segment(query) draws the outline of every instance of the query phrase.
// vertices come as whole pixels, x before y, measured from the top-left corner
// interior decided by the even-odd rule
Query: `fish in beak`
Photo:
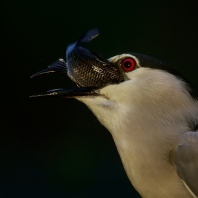
[[[77,87],[70,89],[56,89],[50,90],[44,93],[39,94],[30,96],[31,98],[34,97],[52,96],[65,97],[69,98],[70,97],[85,96],[92,95],[96,95],[98,94],[97,90],[109,84],[117,84],[124,81],[124,77],[118,67],[114,65],[106,59],[95,53],[90,51],[87,49],[79,45],[84,42],[88,42],[97,37],[99,33],[98,29],[91,29],[79,38],[76,42],[71,44],[67,47],[66,54],[66,62],[64,59],[60,59],[52,64],[48,68],[36,73],[31,76],[31,78],[44,74],[52,73],[57,72],[67,74],[70,79],[76,83]]]

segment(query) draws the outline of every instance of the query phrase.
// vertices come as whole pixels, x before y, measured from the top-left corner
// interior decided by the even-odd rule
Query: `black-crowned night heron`
[[[194,87],[182,76],[174,69],[168,66],[164,63],[145,55],[133,53],[128,53],[117,55],[107,60],[96,54],[80,46],[80,42],[91,40],[99,32],[95,29],[85,34],[76,42],[68,46],[66,56],[67,62],[61,59],[54,63],[47,69],[37,73],[32,76],[36,76],[45,73],[61,71],[67,74],[79,87],[70,90],[64,89],[51,90],[45,93],[33,96],[31,97],[46,96],[50,96],[73,97],[86,104],[99,120],[109,131],[113,137],[126,172],[132,184],[143,198],[187,198],[198,197],[198,132],[195,131],[198,129],[198,95]]]

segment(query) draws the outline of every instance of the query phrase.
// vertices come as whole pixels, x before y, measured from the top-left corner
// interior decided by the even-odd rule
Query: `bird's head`
[[[192,89],[188,86],[188,82],[174,69],[162,62],[149,56],[136,53],[126,53],[114,56],[108,59],[105,59],[99,55],[80,46],[80,43],[90,41],[98,35],[98,29],[94,29],[89,31],[74,43],[68,46],[66,53],[66,62],[61,58],[46,69],[34,74],[32,77],[46,73],[57,72],[61,72],[66,74],[76,83],[77,87],[72,89],[54,89],[41,94],[30,96],[33,97],[54,97],[75,98],[86,104],[94,113],[104,125],[105,120],[109,120],[109,115],[116,121],[113,117],[118,115],[114,111],[119,111],[119,114],[126,113],[132,109],[138,109],[134,112],[140,112],[144,108],[148,113],[158,111],[160,106],[163,114],[164,109],[173,109],[189,100],[191,94],[193,96]]]

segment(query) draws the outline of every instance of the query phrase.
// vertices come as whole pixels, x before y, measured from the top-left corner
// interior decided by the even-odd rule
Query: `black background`
[[[65,58],[65,50],[67,45],[75,41],[83,33],[91,28],[96,27],[100,29],[100,36],[85,46],[106,58],[125,52],[137,52],[153,56],[174,66],[195,84],[198,85],[197,73],[198,29],[198,15],[196,1],[106,1],[92,0],[52,1],[29,0],[19,1],[10,0],[0,2],[1,30],[1,104],[1,125],[0,138],[1,142],[0,161],[0,198],[48,198],[111,197],[118,198],[139,197],[131,185],[125,173],[112,138],[110,134],[97,120],[85,105],[73,99],[29,99],[27,96],[51,89],[62,87],[66,88],[75,86],[67,76],[61,75],[47,75],[32,79],[28,78],[34,73],[45,68],[59,58]]]

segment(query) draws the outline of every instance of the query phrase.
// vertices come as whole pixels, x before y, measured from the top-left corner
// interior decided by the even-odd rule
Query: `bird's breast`
[[[161,142],[156,143],[152,141],[148,145],[145,138],[140,139],[136,138],[133,139],[133,137],[121,134],[119,135],[113,136],[115,142],[125,170],[129,179],[136,190],[140,193],[142,197],[147,198],[192,198],[188,191],[186,189],[181,180],[176,173],[174,165],[170,162],[169,155],[171,151],[167,149],[165,143]]]

